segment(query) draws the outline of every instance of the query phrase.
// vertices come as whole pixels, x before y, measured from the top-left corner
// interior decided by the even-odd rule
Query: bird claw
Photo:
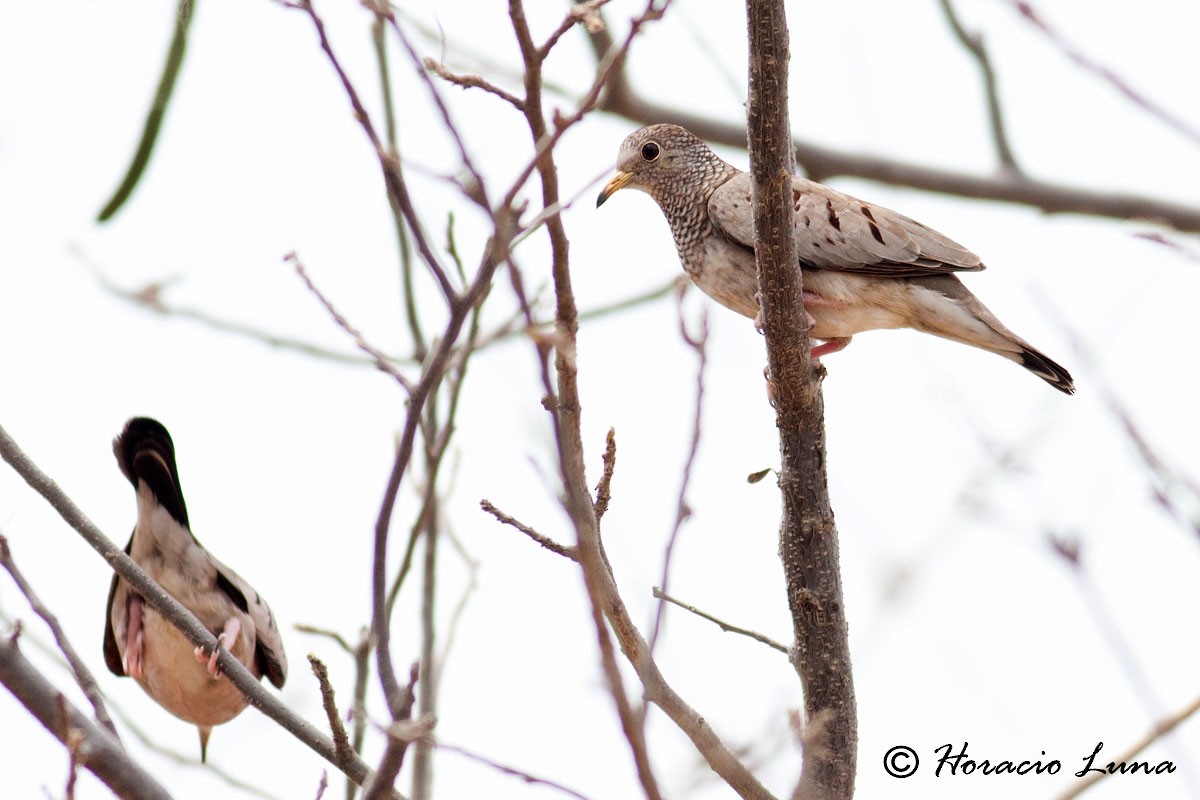
[[[194,656],[198,662],[207,662],[207,671],[214,678],[221,677],[221,671],[218,664],[219,652],[223,645],[228,652],[236,641],[240,630],[240,622],[235,618],[230,618],[221,633],[217,635],[217,643],[210,655],[206,654],[204,646],[197,646],[194,651]]]
[[[143,664],[144,636],[140,629],[127,646],[122,662],[125,674],[136,679],[143,677],[144,673]]]

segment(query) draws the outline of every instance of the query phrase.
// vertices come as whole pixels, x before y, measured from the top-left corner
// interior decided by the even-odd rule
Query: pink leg
[[[837,337],[823,341],[822,343],[811,348],[811,356],[814,361],[825,355],[840,351],[846,347],[850,342],[853,337]]]
[[[128,615],[126,635],[126,641],[122,666],[126,674],[135,678],[143,677],[144,636],[142,623],[143,617],[143,602],[139,595],[131,595],[128,604]]]
[[[203,662],[207,661],[207,671],[215,678],[220,676],[220,670],[217,664],[220,649],[223,645],[226,650],[230,649],[236,641],[241,629],[240,621],[235,617],[231,617],[227,621],[222,632],[217,637],[217,645],[210,656],[206,656],[203,647],[196,647],[194,653],[197,661]]]

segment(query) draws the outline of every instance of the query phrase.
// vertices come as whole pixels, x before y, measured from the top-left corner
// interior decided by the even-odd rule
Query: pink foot
[[[144,638],[142,622],[143,616],[143,602],[139,595],[131,595],[128,604],[128,615],[126,637],[126,643],[122,665],[126,674],[135,678],[141,678],[144,673],[143,668]]]
[[[852,337],[837,337],[825,340],[822,343],[811,348],[811,356],[814,361],[818,360],[820,357],[843,350],[851,341]]]
[[[212,677],[217,678],[221,673],[217,663],[220,649],[222,646],[228,651],[236,641],[240,631],[240,621],[232,616],[226,623],[223,630],[217,637],[217,646],[210,655],[206,655],[203,647],[196,647],[194,653],[196,660],[200,662],[207,662],[207,670]]]

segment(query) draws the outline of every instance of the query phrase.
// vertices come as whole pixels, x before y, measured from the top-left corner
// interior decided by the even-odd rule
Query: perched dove
[[[120,468],[136,489],[137,519],[126,553],[217,636],[220,643],[256,677],[266,675],[277,688],[284,684],[287,666],[280,635],[268,606],[247,582],[208,553],[191,533],[169,433],[157,420],[134,417],[112,444]],[[213,726],[229,721],[244,709],[248,700],[228,679],[221,679],[215,649],[210,657],[192,643],[119,577],[114,575],[108,598],[104,648],[106,664],[116,676],[131,675],[154,700],[177,717],[199,726],[202,761]]]
[[[824,342],[812,348],[813,358],[844,349],[853,335],[867,330],[908,327],[993,352],[1018,363],[1064,393],[1075,393],[1070,373],[1006,328],[952,273],[985,269],[979,257],[941,234],[901,214],[859,200],[818,183],[796,177],[793,181],[794,231],[798,260],[803,272],[803,304],[811,318],[809,335]],[[750,176],[722,160],[695,136],[678,126],[663,124],[642,128],[625,139],[619,151],[618,171],[598,196],[597,207],[618,190],[629,186],[647,192],[659,204],[671,228],[683,267],[700,289],[721,304],[750,318],[758,315]]]

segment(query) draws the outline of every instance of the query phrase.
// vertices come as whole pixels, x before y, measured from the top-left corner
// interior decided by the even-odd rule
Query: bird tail
[[[1066,369],[1029,345],[1022,343],[1022,347],[1019,353],[1013,354],[1012,358],[1033,373],[1057,389],[1069,395],[1076,393],[1072,377]]]
[[[187,527],[188,521],[186,506],[181,492],[174,454],[173,442],[166,428],[159,422],[149,418],[140,417],[129,420],[120,434],[114,439],[113,449],[122,472],[137,489],[140,482],[144,482],[160,503],[177,522]]]

